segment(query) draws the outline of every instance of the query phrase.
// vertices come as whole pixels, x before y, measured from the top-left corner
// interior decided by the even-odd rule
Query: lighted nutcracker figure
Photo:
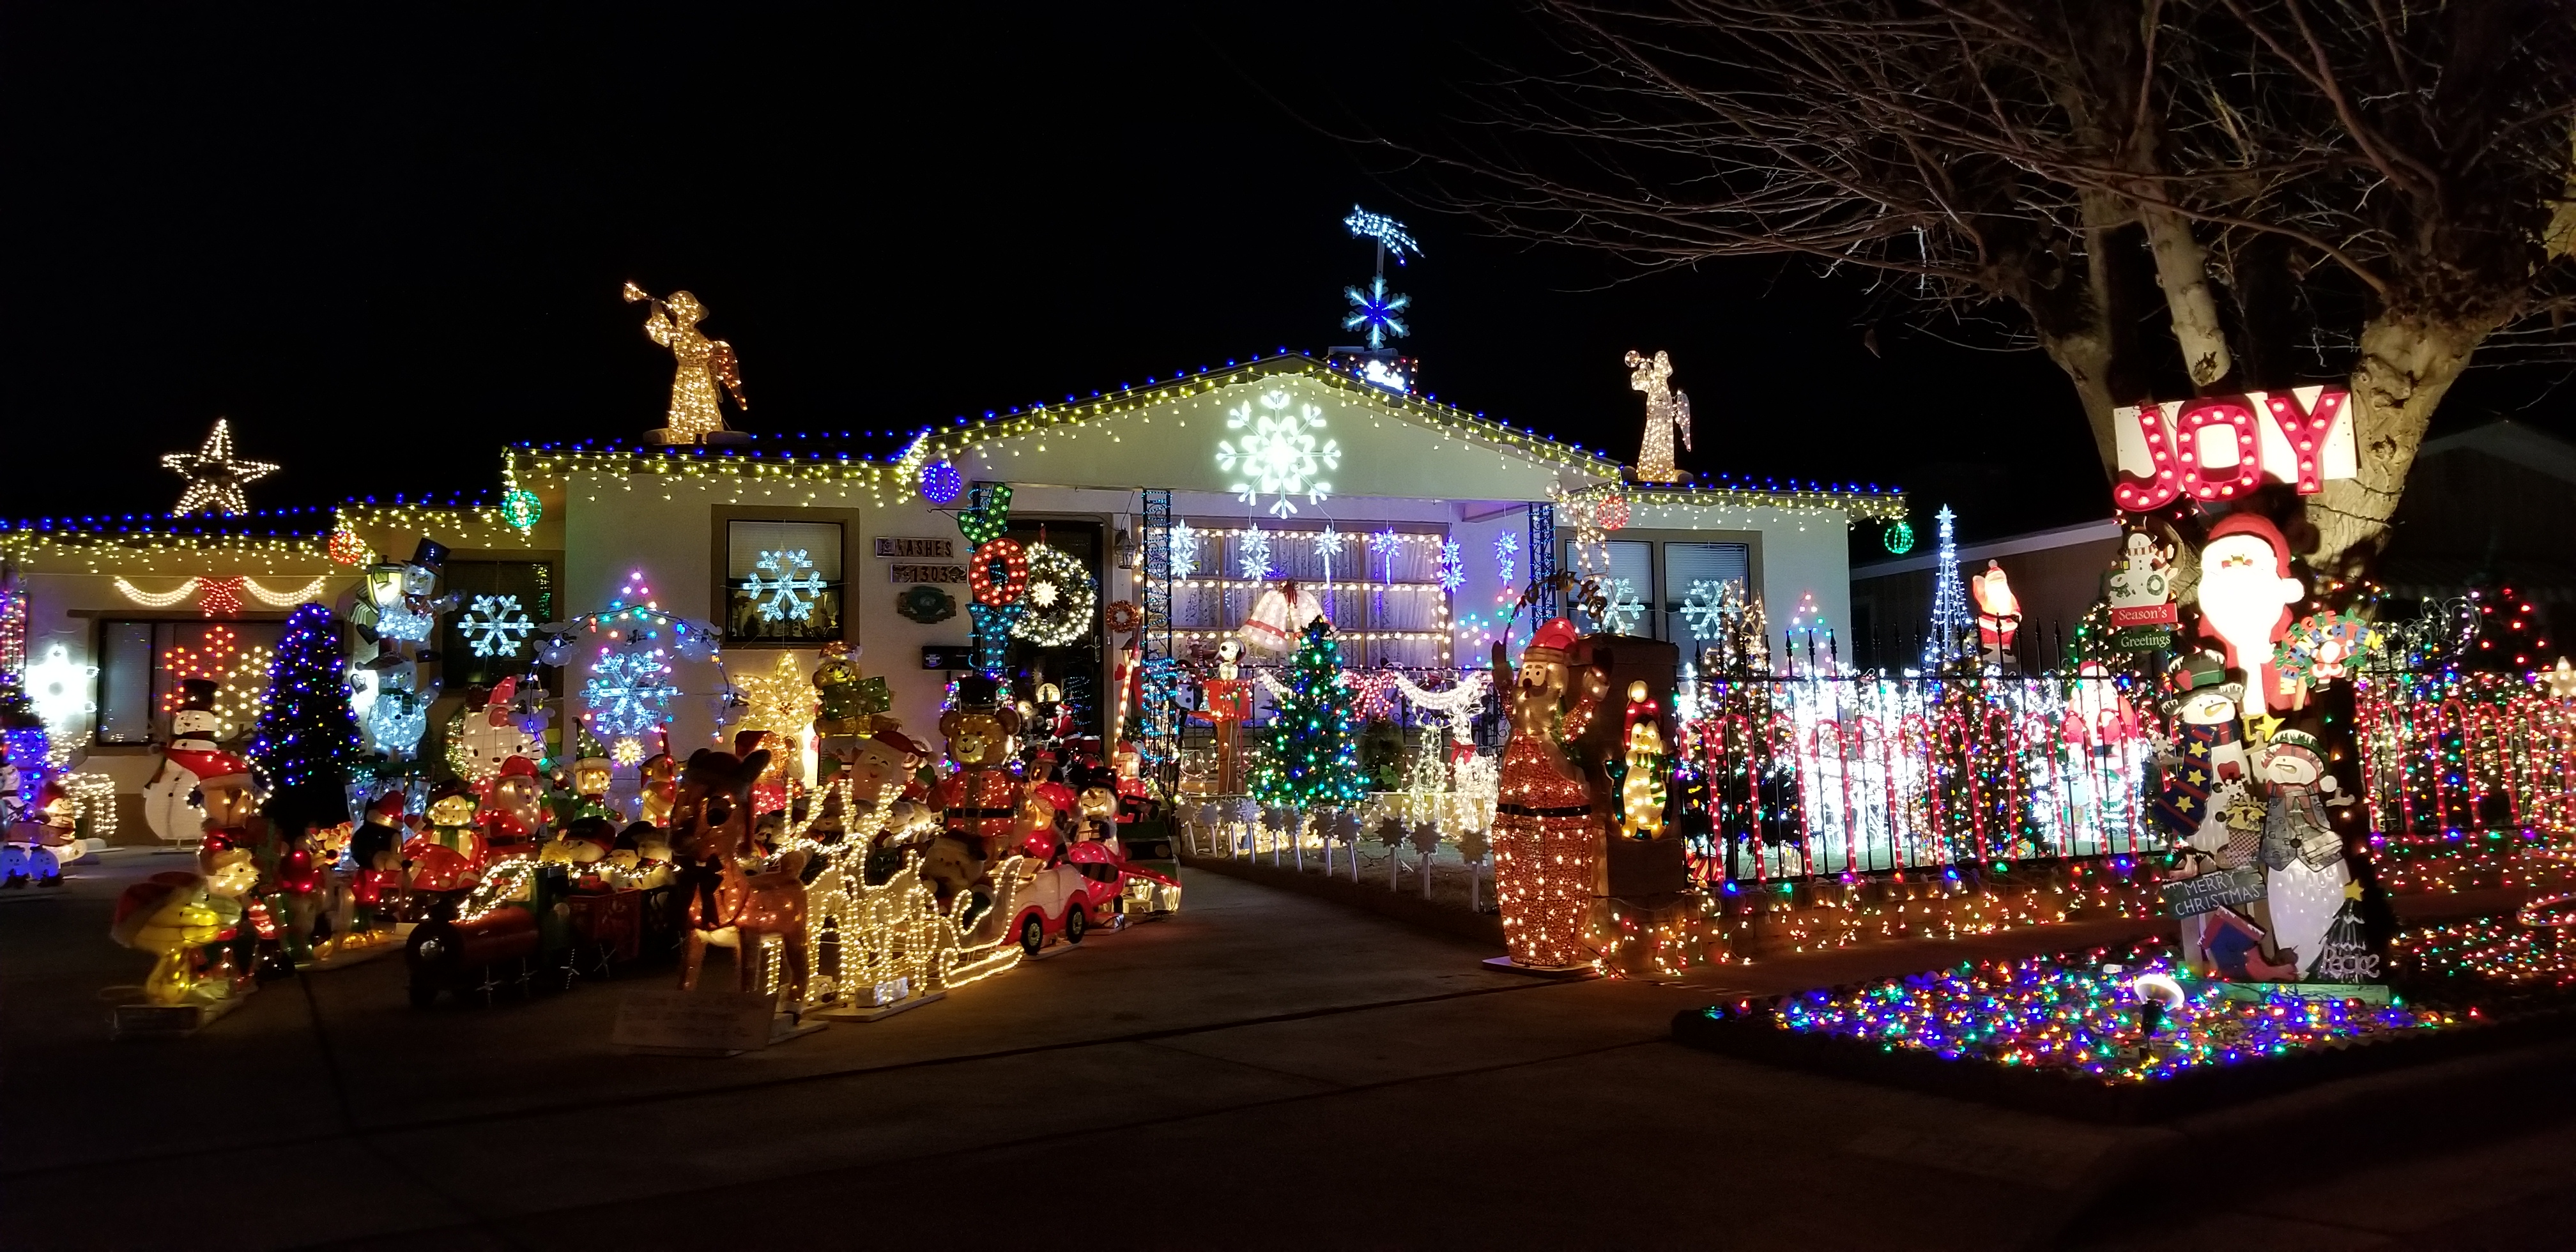
[[[1206,707],[1191,716],[1212,725],[1218,758],[1217,795],[1235,795],[1243,793],[1241,739],[1241,727],[1253,712],[1252,682],[1240,677],[1239,659],[1243,644],[1231,637],[1219,643],[1216,676],[1201,684]]]
[[[952,769],[934,791],[934,800],[941,813],[941,831],[926,853],[920,874],[931,883],[943,912],[953,911],[959,894],[971,896],[966,923],[991,900],[988,871],[991,861],[1012,843],[1020,826],[1021,782],[1008,768],[1020,716],[993,679],[977,674],[959,679],[955,705],[939,719]]]
[[[1575,672],[1570,659],[1576,636],[1572,623],[1559,617],[1543,624],[1523,652],[1511,701],[1511,733],[1502,756],[1494,838],[1497,892],[1512,962],[1530,968],[1568,968],[1591,956],[1579,940],[1591,895],[1600,834],[1593,795],[1580,767],[1568,757],[1563,744],[1582,737],[1607,693],[1608,679],[1596,666]]]

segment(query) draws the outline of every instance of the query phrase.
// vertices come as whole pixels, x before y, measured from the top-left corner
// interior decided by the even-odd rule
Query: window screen
[[[1677,543],[1664,544],[1665,591],[1662,609],[1667,639],[1684,644],[1685,656],[1695,651],[1689,645],[1694,638],[1682,611],[1697,586],[1706,585],[1703,590],[1713,594],[1718,583],[1735,582],[1749,591],[1750,547],[1742,543]]]
[[[837,522],[731,521],[727,523],[726,643],[803,645],[843,638],[843,526]]]

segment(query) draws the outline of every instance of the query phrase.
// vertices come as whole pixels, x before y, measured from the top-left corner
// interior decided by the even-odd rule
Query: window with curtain
[[[843,526],[837,522],[737,521],[727,522],[726,644],[801,646],[843,639]]]

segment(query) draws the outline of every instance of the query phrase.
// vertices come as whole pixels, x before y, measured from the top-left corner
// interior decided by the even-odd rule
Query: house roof
[[[2508,418],[2423,443],[2417,452],[2417,461],[2458,452],[2476,452],[2507,461],[2563,481],[2576,483],[2576,445]]]

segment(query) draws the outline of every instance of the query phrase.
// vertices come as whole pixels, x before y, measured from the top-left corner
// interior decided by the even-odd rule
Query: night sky
[[[1670,350],[1700,418],[1690,470],[1909,487],[1919,525],[1946,500],[1969,537],[2089,520],[2109,506],[2070,387],[2040,354],[1971,350],[1884,323],[1867,350],[1860,288],[1789,263],[1737,262],[1642,279],[1590,254],[1501,244],[1426,208],[1413,174],[1317,128],[1425,130],[1458,106],[1443,86],[1530,37],[1500,6],[1304,4],[1267,19],[1231,6],[934,6],[937,16],[601,6],[596,15],[196,4],[142,16],[106,5],[12,6],[0,17],[0,97],[7,108],[6,419],[26,462],[9,479],[8,517],[168,509],[181,486],[157,455],[196,446],[217,414],[232,418],[242,455],[287,466],[250,490],[255,506],[322,504],[353,495],[497,488],[497,448],[510,440],[632,439],[660,422],[671,369],[618,286],[693,290],[742,358],[754,432],[899,430],[1264,354],[1341,343],[1342,285],[1367,277],[1370,253],[1338,224],[1355,201],[1407,219],[1428,255],[1400,273],[1428,392],[1632,460],[1642,411],[1619,358],[1629,348]],[[2468,425],[2534,393],[2528,381],[2459,396],[2436,430]]]

